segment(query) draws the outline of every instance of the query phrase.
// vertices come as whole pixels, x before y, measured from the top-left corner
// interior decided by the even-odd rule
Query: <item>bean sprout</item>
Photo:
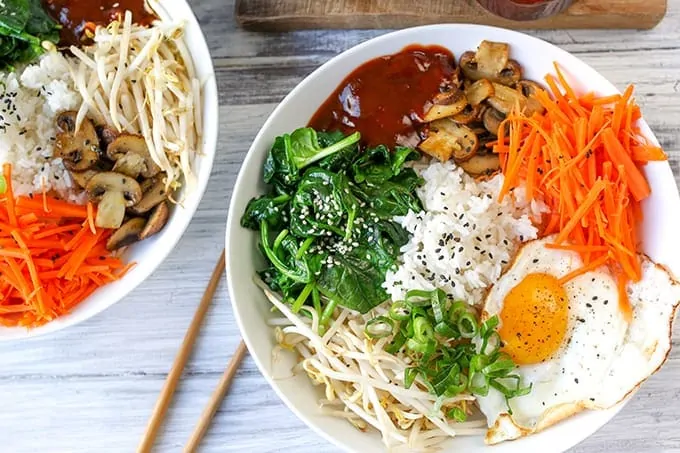
[[[114,127],[118,131],[143,135],[153,161],[167,174],[167,188],[179,188],[182,177],[186,188],[185,196],[196,187],[196,177],[192,169],[195,156],[200,153],[201,135],[201,83],[197,78],[189,52],[182,40],[185,24],[168,20],[155,2],[151,2],[160,18],[149,29],[133,24],[131,13],[127,10],[122,21],[114,21],[106,27],[99,27],[95,30],[92,45],[79,49],[72,46],[71,51],[76,58],[70,61],[72,79],[83,100],[77,115],[77,128],[88,114]]]
[[[270,325],[275,326],[276,338],[278,345],[277,354],[283,350],[294,351],[301,357],[300,367],[309,377],[313,383],[324,387],[324,397],[320,402],[322,413],[336,416],[344,419],[362,431],[370,426],[380,432],[385,446],[392,451],[431,452],[437,451],[442,442],[456,435],[478,435],[484,433],[486,424],[482,418],[460,423],[449,421],[444,414],[453,407],[459,407],[469,411],[475,398],[469,394],[462,394],[444,400],[439,410],[435,410],[436,396],[432,395],[418,379],[408,390],[404,385],[404,372],[408,367],[407,358],[388,353],[383,349],[388,343],[387,338],[373,339],[365,337],[364,330],[366,321],[376,315],[385,315],[388,309],[379,306],[369,315],[362,315],[344,308],[335,311],[331,325],[322,337],[318,333],[319,318],[316,311],[307,307],[303,307],[311,319],[292,312],[289,307],[260,280],[256,278],[256,283],[263,289],[268,299],[283,316],[269,321]]]

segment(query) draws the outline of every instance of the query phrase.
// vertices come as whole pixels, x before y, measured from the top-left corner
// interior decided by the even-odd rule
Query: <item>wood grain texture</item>
[[[336,31],[320,30],[263,34],[241,30],[234,21],[234,0],[192,0],[194,11],[202,25],[215,62],[220,96],[220,134],[214,170],[206,194],[186,234],[159,269],[127,298],[89,321],[51,336],[11,345],[0,343],[0,453],[127,453],[135,449],[223,245],[227,207],[236,176],[250,143],[272,109],[302,78],[333,55],[386,30]],[[633,81],[646,118],[669,154],[676,178],[680,183],[680,0],[670,0],[668,14],[655,30],[640,32],[617,30],[546,30],[529,32],[580,56],[620,88]],[[336,453],[340,452],[310,430],[287,409],[259,373],[250,357],[246,357],[236,376],[230,394],[216,414],[201,451],[207,453]],[[674,331],[674,347],[667,365],[649,380],[619,415],[569,453],[622,453],[659,452],[680,453],[680,323]],[[156,445],[155,452],[180,452],[240,340],[223,281],[218,289]]]
[[[398,28],[437,23],[476,23],[511,28],[555,29],[564,28],[615,28],[648,29],[657,25],[666,12],[666,0],[576,0],[566,11],[550,17],[525,23],[508,20],[490,13],[483,8],[474,0],[422,0],[415,2],[411,0],[341,0],[325,1],[303,0],[236,0],[236,19],[244,28],[257,31],[285,31],[305,29],[343,29]]]

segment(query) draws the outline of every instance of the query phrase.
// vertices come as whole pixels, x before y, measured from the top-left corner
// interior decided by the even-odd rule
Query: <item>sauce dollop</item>
[[[145,5],[145,0],[43,0],[43,6],[53,18],[61,24],[63,28],[60,33],[60,46],[67,46],[73,45],[80,46],[88,42],[84,32],[89,23],[105,26],[115,20],[123,17],[126,10],[131,11],[133,22],[143,26],[149,25],[157,18]]]
[[[412,142],[417,133],[416,126],[428,109],[434,96],[450,87],[455,70],[455,62],[453,54],[447,49],[439,46],[412,45],[395,54],[381,57],[368,61],[349,74],[332,94],[317,111],[309,122],[309,126],[319,130],[339,130],[346,134],[359,131],[366,146],[373,147],[382,144],[390,146]]]

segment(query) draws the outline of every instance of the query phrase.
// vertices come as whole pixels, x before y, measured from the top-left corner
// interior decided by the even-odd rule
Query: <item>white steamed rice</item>
[[[52,160],[54,140],[56,133],[55,116],[62,111],[77,109],[81,103],[81,98],[74,88],[65,57],[56,51],[47,53],[36,63],[16,72],[0,73],[0,163],[12,163],[14,191],[18,194],[40,193],[43,188],[47,191],[54,190],[65,198],[77,201],[77,197],[71,193],[72,181],[60,158]]]
[[[430,165],[419,165],[414,168],[426,182],[417,190],[425,210],[418,213],[411,212],[396,219],[412,236],[410,240],[401,250],[403,263],[396,270],[388,272],[384,286],[392,300],[403,300],[407,291],[413,289],[433,290],[438,287],[455,298],[473,304],[482,302],[486,289],[500,277],[505,265],[509,263],[519,243],[536,238],[538,232],[531,219],[531,215],[537,217],[545,208],[534,203],[526,204],[521,190],[515,190],[514,197],[506,197],[500,204],[497,198],[503,182],[503,175],[498,175],[487,181],[476,181],[451,162],[441,163],[433,161]]]

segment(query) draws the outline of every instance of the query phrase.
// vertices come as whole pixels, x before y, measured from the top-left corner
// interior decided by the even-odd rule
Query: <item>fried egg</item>
[[[486,443],[493,444],[521,437],[539,431],[584,409],[602,409],[612,407],[628,395],[661,366],[666,359],[671,346],[671,325],[680,300],[680,286],[666,269],[642,256],[642,280],[626,286],[630,306],[620,306],[617,282],[605,266],[578,276],[564,283],[559,279],[584,265],[578,253],[545,247],[553,238],[545,238],[524,244],[510,267],[492,288],[486,298],[483,313],[484,319],[496,315],[500,318],[499,332],[503,350],[509,354],[518,366],[515,372],[520,376],[522,384],[533,386],[529,394],[506,401],[501,393],[491,387],[487,396],[478,398],[479,407],[488,420]]]

